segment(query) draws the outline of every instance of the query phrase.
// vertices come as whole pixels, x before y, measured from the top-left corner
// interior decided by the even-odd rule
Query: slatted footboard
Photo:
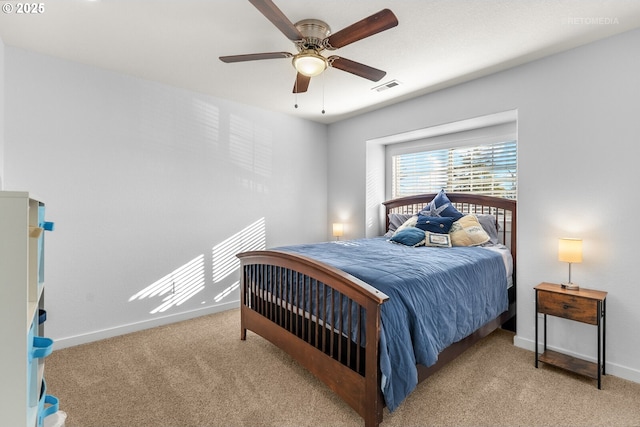
[[[267,339],[285,351],[328,386],[364,418],[366,426],[377,426],[381,422],[384,402],[380,388],[378,360],[378,347],[380,331],[380,306],[388,299],[386,295],[362,281],[346,273],[303,256],[277,251],[255,251],[237,254],[241,261],[241,339],[246,340],[246,331],[250,330]]]

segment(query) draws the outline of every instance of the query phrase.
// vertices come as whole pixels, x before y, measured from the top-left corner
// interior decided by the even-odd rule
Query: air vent
[[[376,87],[372,88],[372,90],[377,90],[375,91],[381,92],[386,90],[397,86],[401,83],[396,80],[392,80]]]

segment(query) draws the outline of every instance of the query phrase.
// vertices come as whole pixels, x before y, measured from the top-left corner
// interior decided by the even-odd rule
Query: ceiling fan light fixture
[[[327,67],[327,59],[313,50],[305,50],[294,56],[293,60],[292,60],[294,68],[300,73],[308,77],[314,77],[322,73]]]

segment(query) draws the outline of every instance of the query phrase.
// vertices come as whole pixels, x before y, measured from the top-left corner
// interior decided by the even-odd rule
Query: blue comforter
[[[506,269],[501,254],[478,247],[459,247],[447,248],[419,247],[415,248],[393,243],[384,238],[354,240],[282,247],[276,249],[308,256],[344,271],[366,282],[388,295],[389,299],[381,308],[380,365],[382,376],[382,390],[388,410],[393,411],[417,385],[418,379],[416,364],[430,366],[436,362],[441,351],[451,344],[464,338],[508,308]]]

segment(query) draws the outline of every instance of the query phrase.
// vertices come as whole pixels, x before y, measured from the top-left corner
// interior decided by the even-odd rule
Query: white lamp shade
[[[326,59],[322,56],[318,54],[306,51],[295,56],[293,60],[293,64],[296,69],[299,73],[309,77],[313,77],[319,75],[326,69],[327,65]]]
[[[342,223],[333,223],[333,236],[338,237],[344,236],[343,235],[344,229],[344,227]]]
[[[558,255],[558,260],[562,262],[575,263],[582,263],[582,239],[570,238],[559,238]]]

